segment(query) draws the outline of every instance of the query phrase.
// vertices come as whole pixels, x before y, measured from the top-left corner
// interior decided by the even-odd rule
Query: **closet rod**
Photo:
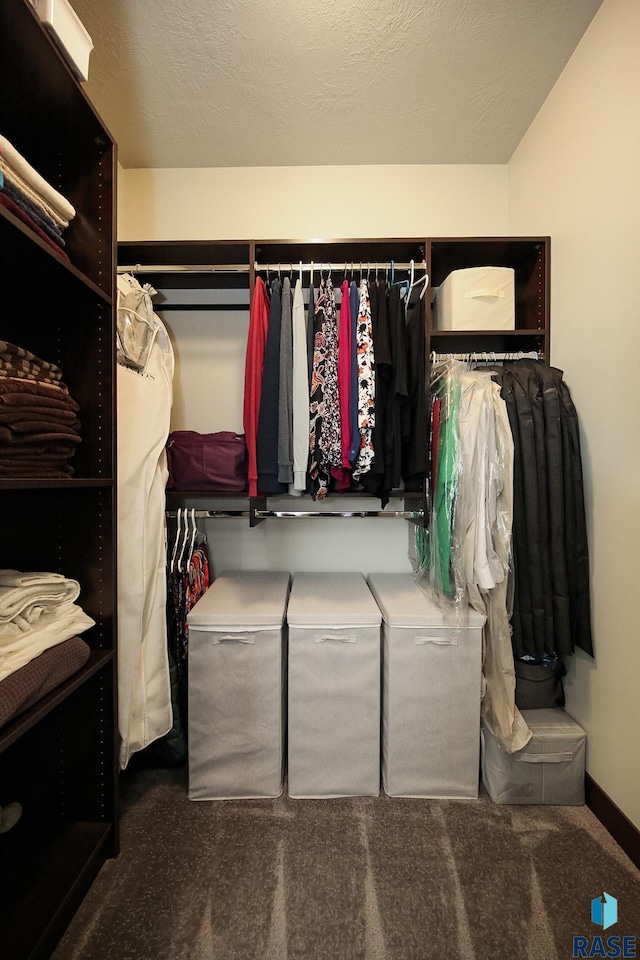
[[[365,268],[368,272],[391,269],[392,265],[395,270],[410,270],[412,265],[410,262],[386,261],[382,260],[376,261],[355,259],[344,262],[335,262],[326,260],[313,262],[314,271],[336,270],[338,272],[364,272]],[[295,273],[300,271],[300,263],[295,261],[287,260],[285,261],[269,261],[269,263],[255,263],[255,272],[277,271],[279,267],[282,272],[291,272]],[[426,260],[413,263],[414,270],[426,270]],[[302,263],[302,272],[310,272],[313,264],[309,263]]]
[[[129,273],[134,274],[182,273],[187,274],[209,274],[214,273],[229,274],[250,272],[250,264],[138,264],[118,265],[117,270],[118,274]],[[313,264],[314,270],[335,270],[339,272],[355,271],[360,272],[365,270],[365,260],[355,260],[346,262],[318,261]],[[288,260],[270,262],[266,264],[255,264],[255,270],[264,272],[268,269],[275,272],[278,268],[286,272],[287,266],[291,272],[301,269],[299,262]],[[391,268],[391,261],[368,261],[366,263],[367,272]],[[393,268],[400,270],[411,270],[411,262],[393,262]],[[414,262],[414,269],[426,271],[426,261]],[[303,272],[311,272],[311,263],[302,263]]]
[[[131,265],[118,265],[117,270],[118,274],[127,273],[134,274],[183,273],[205,274],[216,273],[230,274],[239,273],[250,273],[250,264],[215,264],[207,265],[203,264],[197,265],[175,264],[138,264]]]
[[[423,511],[334,511],[330,512],[304,511],[275,511],[258,509],[253,513],[258,520],[276,518],[280,519],[299,518],[384,518],[416,520],[423,520]]]
[[[198,519],[242,518],[248,519],[251,515],[249,510],[231,510],[227,511],[219,510],[188,510],[189,519],[193,518]],[[165,515],[167,519],[176,519],[178,516],[178,511],[166,511]]]

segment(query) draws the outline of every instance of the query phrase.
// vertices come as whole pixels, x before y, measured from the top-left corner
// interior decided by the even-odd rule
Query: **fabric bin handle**
[[[505,291],[502,289],[496,289],[484,288],[473,291],[466,292],[464,295],[465,300],[466,299],[485,297],[505,298]]]
[[[446,645],[457,645],[457,637],[454,635],[450,636],[416,636],[413,642],[417,645],[431,644]]]
[[[211,639],[211,643],[215,645],[220,644],[226,641],[238,641],[242,643],[255,644],[255,635],[250,633],[233,632],[235,633],[224,634],[213,636]]]
[[[572,753],[567,752],[565,753],[537,754],[521,755],[523,756],[512,755],[514,761],[528,763],[557,763],[570,762],[573,758]]]
[[[321,643],[330,640],[336,640],[344,642],[353,643],[357,643],[357,637],[355,634],[333,633],[325,633],[319,634],[314,637],[314,643]]]

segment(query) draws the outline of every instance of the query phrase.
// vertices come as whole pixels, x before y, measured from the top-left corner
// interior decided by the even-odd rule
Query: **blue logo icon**
[[[589,958],[623,958],[623,960],[630,960],[637,957],[637,940],[636,936],[611,935],[607,936],[596,935],[592,937],[577,935],[573,937],[573,959],[577,960]],[[616,898],[605,892],[591,901],[591,922],[605,930],[618,922],[618,902]]]
[[[591,921],[606,930],[617,922],[618,916],[618,900],[604,891],[603,896],[594,898],[591,902]]]

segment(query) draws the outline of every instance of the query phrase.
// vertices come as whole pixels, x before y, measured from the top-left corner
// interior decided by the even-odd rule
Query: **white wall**
[[[567,709],[588,732],[588,771],[633,822],[640,828],[640,644],[639,639],[640,517],[640,3],[636,0],[606,0],[508,165],[510,233],[552,235],[552,325],[551,360],[564,371],[580,416],[591,558],[595,662],[579,652],[572,660],[567,685]]]
[[[506,166],[395,166],[154,170],[121,170],[119,188],[119,239],[284,239],[502,235],[507,233]],[[247,569],[411,571],[408,553],[415,529],[405,521],[386,519],[268,520],[250,531],[246,520],[215,520],[205,524],[216,575],[224,569]],[[243,313],[168,312],[163,316],[170,330],[177,358],[172,429],[190,428],[205,432],[224,429],[241,430],[244,359],[248,319]],[[349,499],[343,508],[357,510],[378,509],[378,501]],[[331,500],[330,509],[343,509],[339,501]],[[390,504],[388,509],[404,509],[400,501]]]

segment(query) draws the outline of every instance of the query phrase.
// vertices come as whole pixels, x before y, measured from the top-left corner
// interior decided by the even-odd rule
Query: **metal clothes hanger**
[[[420,299],[423,299],[426,292],[428,286],[429,276],[425,271],[424,275],[416,279],[412,278],[407,295],[410,294],[412,289],[417,289],[420,284],[423,284],[423,288],[420,293]],[[411,262],[413,266],[413,261],[411,261]]]
[[[179,572],[183,572],[185,568],[183,566],[183,560],[186,547],[189,540],[189,535],[190,533],[188,516],[189,512],[187,508],[184,508],[184,522],[185,522],[183,539],[177,566]]]
[[[174,542],[170,566],[170,571],[173,575],[175,571],[175,563],[177,554],[178,544],[180,538],[181,522],[182,517],[181,508],[178,508],[176,517],[177,523],[176,534]]]
[[[195,516],[195,508],[191,508],[191,513],[192,533],[187,557],[186,568],[188,570],[193,556],[197,534],[198,533],[197,522]]]

